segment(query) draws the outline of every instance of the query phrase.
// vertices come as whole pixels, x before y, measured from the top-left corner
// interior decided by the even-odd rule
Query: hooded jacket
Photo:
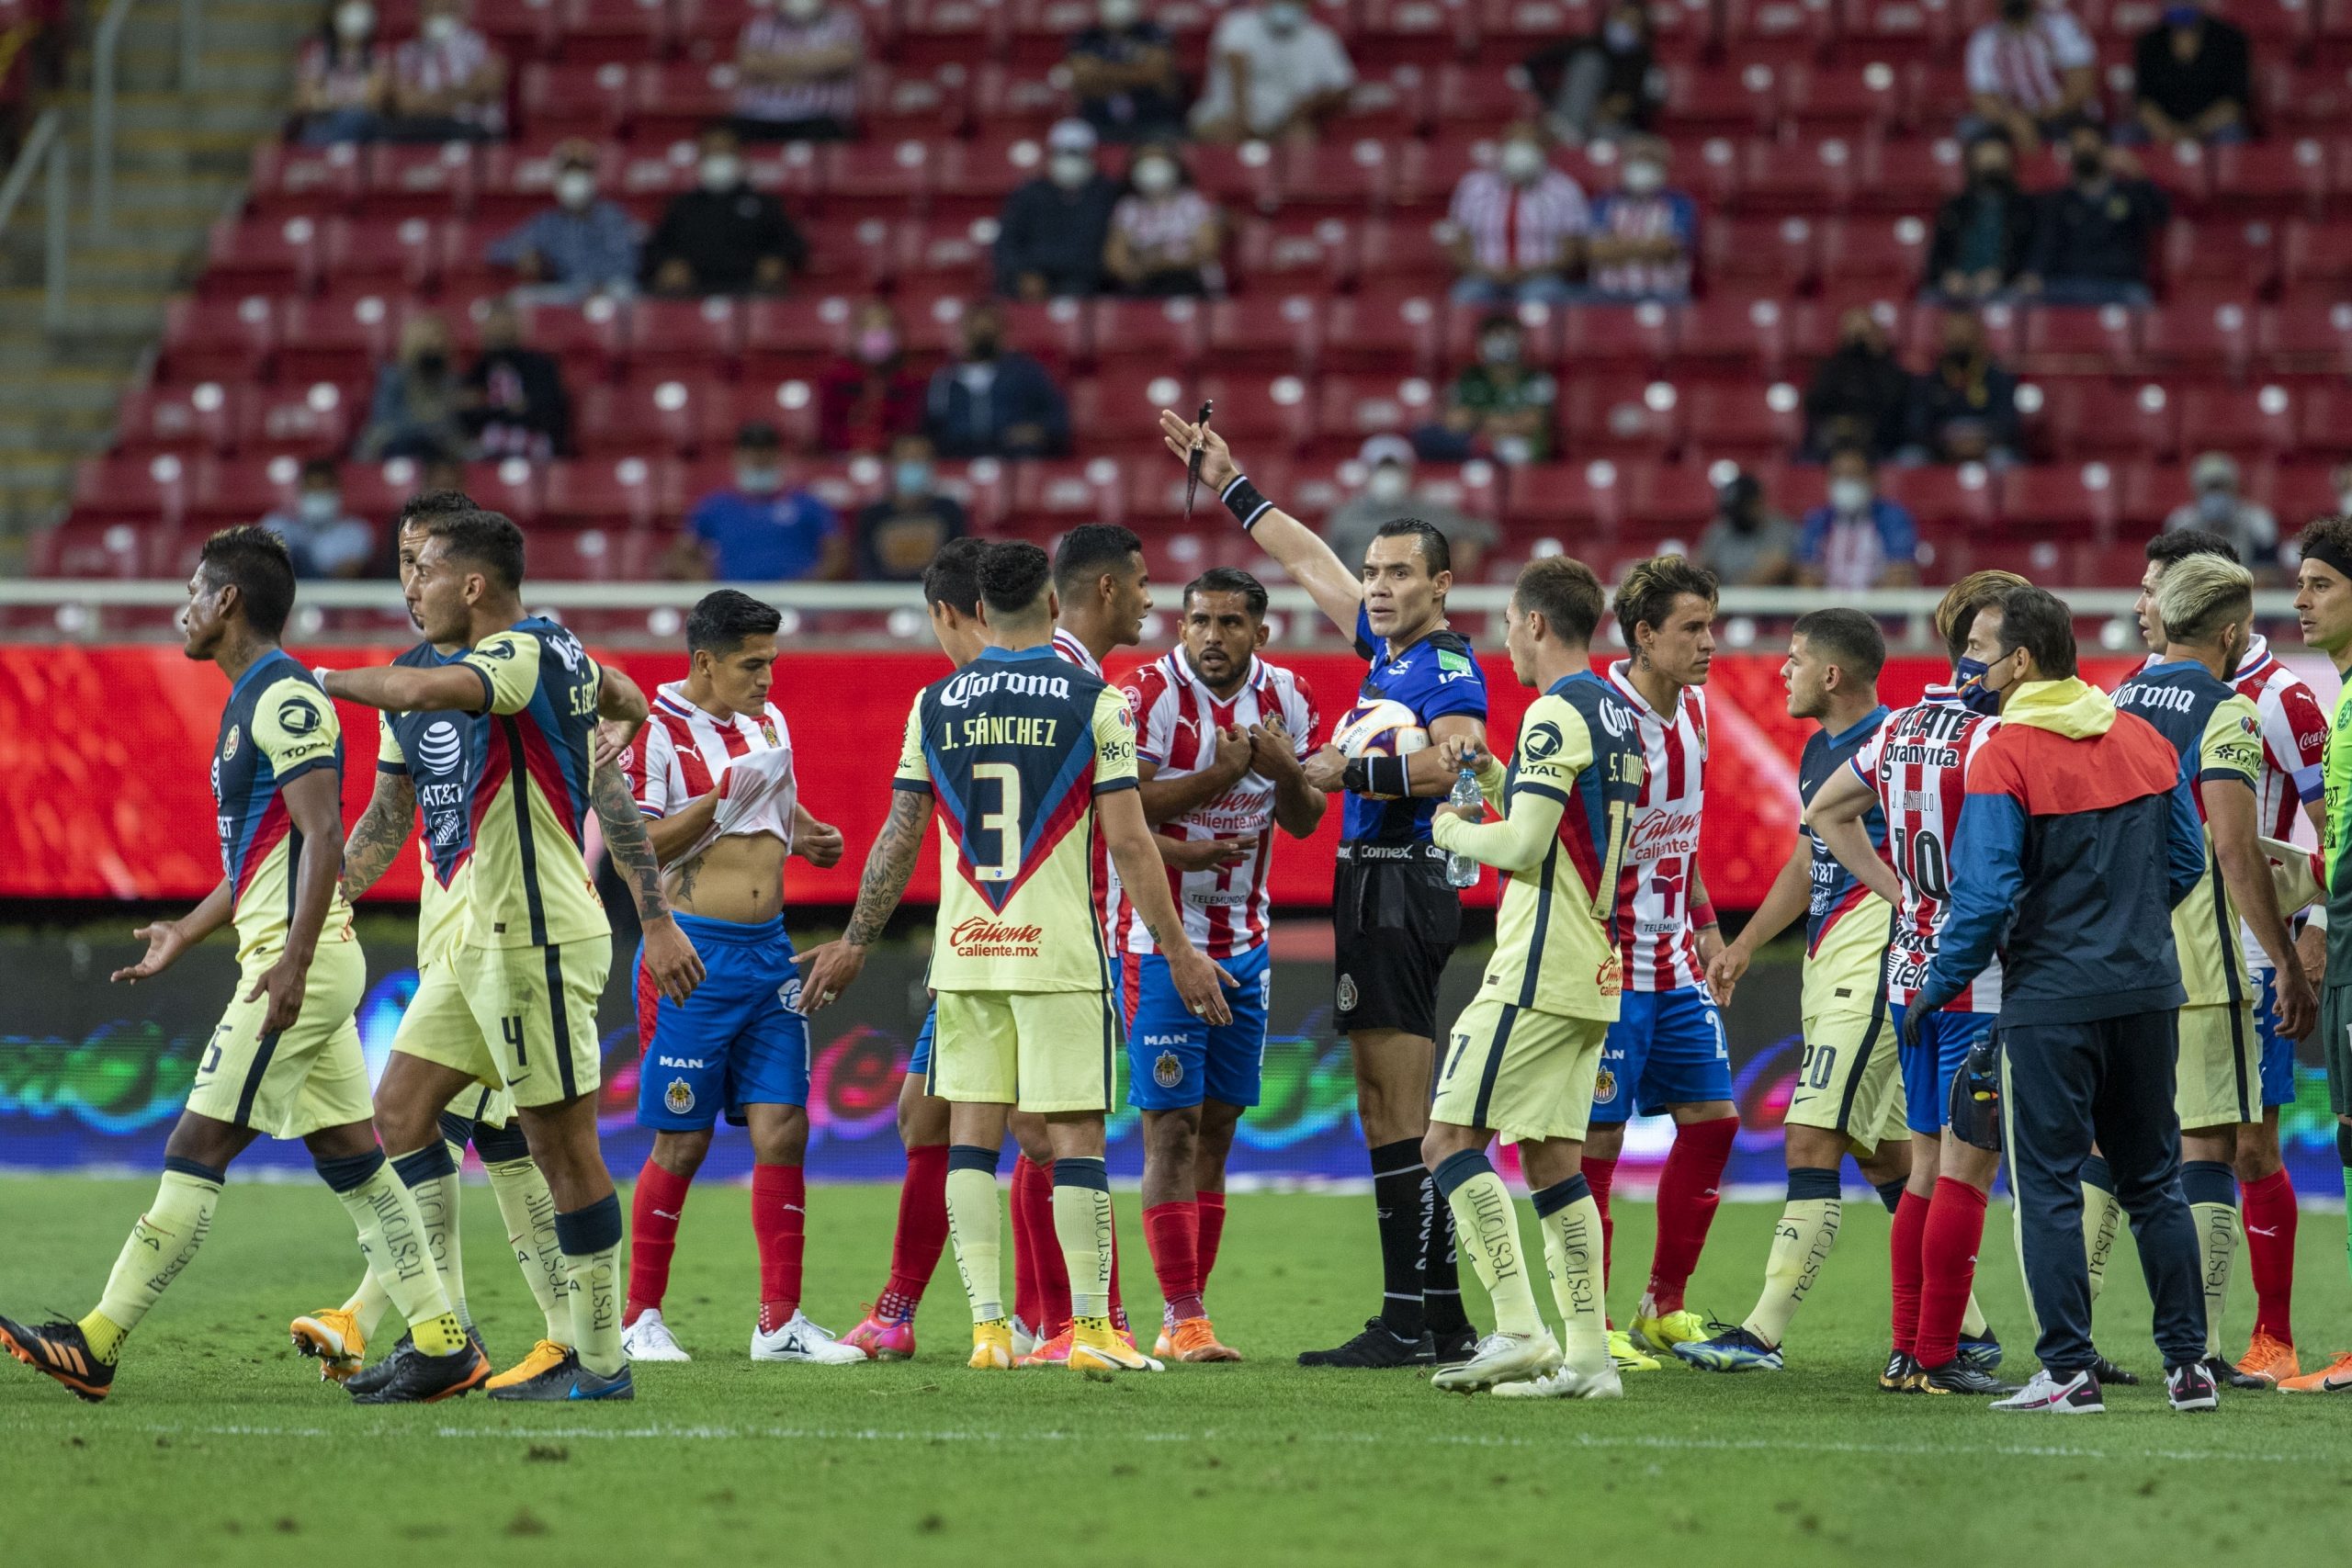
[[[2204,868],[2202,829],[2179,756],[2154,727],[2077,678],[2021,684],[2003,706],[2001,724],[1969,765],[1966,802],[1953,848],[1951,909],[1914,1007],[1923,1012],[1941,1008],[1999,951],[2004,964],[2002,1025],[2075,1023],[2178,1008],[2185,1000],[2169,912],[2196,888]]]

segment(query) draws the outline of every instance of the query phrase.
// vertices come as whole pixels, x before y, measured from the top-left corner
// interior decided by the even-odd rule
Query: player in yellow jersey
[[[352,829],[345,848],[344,892],[354,901],[380,880],[421,819],[417,991],[427,1005],[406,1010],[391,1050],[409,1054],[425,1031],[480,1032],[467,1010],[431,1003],[448,985],[447,968],[462,931],[472,837],[464,795],[486,748],[487,723],[463,715],[381,714],[375,786],[368,805]],[[505,1090],[482,1087],[462,1095],[441,1118],[448,1167],[430,1148],[411,1155],[405,1179],[415,1195],[454,1309],[470,1332],[474,1326],[465,1298],[458,1223],[458,1165],[469,1142],[478,1150],[518,1263],[546,1321],[546,1334],[526,1363],[559,1360],[570,1343],[570,1318],[553,1224],[554,1205]],[[361,1371],[367,1342],[389,1301],[369,1272],[342,1306],[304,1314],[289,1325],[295,1348],[318,1359],[322,1379],[346,1381]],[[477,509],[462,492],[434,490],[411,499],[402,509],[396,535],[400,580],[406,589],[427,537],[427,519]],[[424,641],[395,662],[429,668],[453,661],[466,651],[464,643]],[[607,712],[643,699],[625,679],[609,672],[600,699]]]
[[[1109,1312],[1113,1222],[1102,1153],[1117,1042],[1110,960],[1091,897],[1091,863],[1100,834],[1138,913],[1167,956],[1173,983],[1189,1009],[1216,1024],[1230,1019],[1223,990],[1233,984],[1186,937],[1136,793],[1134,719],[1122,696],[1097,675],[1057,658],[1051,644],[1057,601],[1045,552],[1024,542],[993,545],[978,565],[988,648],[972,665],[926,688],[910,711],[889,816],[866,863],[856,908],[842,939],[807,953],[802,1007],[829,1006],[857,975],[910,876],[935,803],[942,816],[942,887],[930,981],[938,997],[932,1089],[951,1105],[947,1202],[952,1239],[974,1314],[974,1368],[1010,1368],[1012,1333],[1001,1299],[997,1167],[1011,1108],[1045,1115],[1054,1159],[1054,1220],[1070,1276],[1072,1341],[1068,1364],[1075,1370],[1160,1370],[1114,1334]]]
[[[1503,819],[1486,825],[1477,807],[1442,806],[1431,822],[1438,848],[1504,872],[1495,951],[1476,998],[1456,1021],[1443,1047],[1423,1156],[1495,1313],[1495,1325],[1466,1362],[1437,1371],[1432,1386],[1468,1393],[1490,1388],[1510,1396],[1619,1398],[1623,1389],[1607,1346],[1599,1210],[1581,1167],[1601,1048],[1621,1007],[1617,911],[1623,848],[1645,773],[1639,718],[1590,667],[1589,641],[1606,603],[1600,581],[1583,563],[1555,556],[1522,568],[1508,610],[1506,645],[1516,678],[1541,693],[1525,713],[1509,770],[1471,739],[1442,742],[1449,765],[1476,768],[1480,789]],[[1517,1144],[1538,1219],[1564,1340],[1556,1342],[1540,1318],[1511,1198],[1484,1151],[1497,1134]]]
[[[581,840],[592,796],[616,863],[637,892],[650,976],[662,994],[683,999],[701,979],[700,961],[670,916],[643,823],[618,767],[594,767],[591,745],[604,674],[568,630],[523,611],[524,538],[510,519],[479,511],[429,519],[406,596],[429,641],[467,643],[470,650],[450,665],[330,671],[330,694],[390,712],[484,714],[489,732],[483,761],[467,794],[473,837],[464,928],[440,992],[411,1004],[453,1016],[461,1008],[476,1028],[420,1031],[416,1052],[393,1056],[376,1097],[377,1122],[391,1145],[416,1151],[440,1146],[439,1115],[472,1084],[502,1086],[512,1094],[552,1195],[571,1320],[571,1349],[539,1371],[519,1367],[492,1389],[492,1397],[532,1400],[633,1398],[633,1387],[621,1346],[617,1281],[623,1220],[597,1142],[594,1099],[602,1076],[594,1012],[610,961],[610,930],[587,870]]]
[[[427,1254],[417,1202],[388,1166],[370,1123],[367,1073],[353,1014],[365,986],[365,964],[340,888],[342,739],[334,711],[314,677],[278,646],[296,591],[286,545],[261,528],[237,528],[209,538],[189,583],[185,652],[214,662],[232,683],[211,768],[224,879],[188,917],[143,928],[147,955],[113,977],[130,983],[163,973],[194,944],[233,919],[241,969],[237,989],[201,1060],[185,1109],[166,1145],[164,1176],[154,1203],[132,1229],[97,1307],[80,1320],[29,1326],[0,1317],[0,1346],[93,1403],[108,1393],[122,1343],[204,1243],[230,1163],[259,1135],[301,1139],[356,1223],[368,1265],[412,1326],[413,1343],[372,1403],[422,1402],[460,1394],[488,1379],[490,1367],[462,1329]]]

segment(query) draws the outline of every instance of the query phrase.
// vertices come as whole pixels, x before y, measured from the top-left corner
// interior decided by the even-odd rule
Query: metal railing
[[[63,134],[62,111],[52,107],[40,115],[0,186],[0,236],[5,236],[17,208],[23,203],[37,171],[47,167],[43,252],[44,314],[46,326],[54,331],[63,322],[67,267],[68,146]]]
[[[111,236],[120,40],[137,0],[111,0],[93,39],[92,52],[90,223],[93,237],[102,240]],[[193,90],[201,76],[201,0],[179,0],[178,45],[178,88],[183,94]]]

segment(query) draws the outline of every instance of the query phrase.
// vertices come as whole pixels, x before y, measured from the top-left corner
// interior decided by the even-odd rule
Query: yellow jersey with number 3
[[[605,938],[611,929],[585,864],[582,840],[589,803],[594,734],[603,672],[568,629],[537,616],[483,639],[458,661],[481,678],[489,722],[482,762],[468,800],[473,847],[467,887],[466,944],[480,947],[545,946]]]
[[[989,649],[967,667],[925,689],[910,712],[894,788],[933,795],[940,821],[941,894],[929,983],[939,991],[1108,991],[1113,976],[1092,896],[1091,867],[1098,857],[1095,796],[1137,786],[1135,721],[1124,697],[1098,676],[1061,660],[1049,645],[1018,650]]]

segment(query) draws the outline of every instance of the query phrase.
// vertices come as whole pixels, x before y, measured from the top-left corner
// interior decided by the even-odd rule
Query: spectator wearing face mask
[[[634,293],[641,263],[639,226],[620,205],[598,196],[593,147],[576,139],[556,149],[553,189],[557,203],[492,243],[486,254],[491,264],[514,269],[527,299],[537,301],[568,302],[600,294],[624,298]]]
[[[462,389],[451,360],[449,331],[441,317],[427,313],[411,317],[403,325],[397,359],[379,369],[368,416],[356,447],[356,455],[368,462],[404,457],[421,460],[442,457],[462,460],[467,445],[460,421]]]
[[[1496,308],[1522,303],[1560,303],[1572,297],[1567,274],[1577,266],[1589,214],[1582,190],[1571,177],[1551,165],[1541,129],[1521,121],[1507,130],[1492,168],[1473,168],[1458,182],[1449,207],[1447,242],[1458,272],[1451,295],[1457,303]]]
[[[1121,186],[1099,170],[1096,161],[1096,132],[1086,121],[1073,118],[1057,123],[1048,134],[1046,172],[1012,190],[1002,211],[993,254],[998,293],[1028,301],[1093,295],[1102,288],[1104,247]]]
[[[1524,332],[1515,316],[1498,312],[1483,320],[1477,334],[1477,362],[1462,371],[1449,391],[1447,406],[1440,421],[1416,433],[1416,447],[1429,459],[1459,461],[1480,456],[1514,465],[1544,461],[1553,452],[1557,390],[1553,376],[1524,364]]]
[[[1311,140],[1324,121],[1343,109],[1356,73],[1336,32],[1310,17],[1305,0],[1261,0],[1261,4],[1227,10],[1211,38],[1205,92],[1192,112],[1193,131],[1204,140],[1231,142],[1248,140]]]
[[[303,462],[293,506],[277,509],[260,520],[260,526],[277,534],[287,544],[297,578],[306,580],[357,577],[367,569],[372,554],[374,531],[368,522],[349,513],[343,503],[337,463],[333,457],[316,457]]]
[[[1907,457],[1938,463],[1983,462],[1998,468],[2017,462],[2019,430],[2015,402],[2016,378],[1993,357],[1982,322],[1972,311],[1953,310],[1943,317],[1941,350],[1936,362],[1914,385]]]
[[[1972,109],[1959,129],[1964,141],[1994,130],[2005,133],[2022,156],[2037,153],[2045,136],[2062,136],[2095,112],[2097,49],[2078,20],[2060,5],[2041,0],[2002,0],[1998,17],[1977,28],[1965,45],[1964,75]]]
[[[2183,141],[2222,143],[2244,141],[2251,132],[2250,43],[2245,31],[2210,13],[2196,0],[2177,0],[2164,10],[2159,25],[2137,39],[2134,53],[2134,94],[2138,129],[2149,141],[2166,145]]]
[[[960,502],[938,491],[931,444],[920,434],[899,436],[890,449],[890,489],[885,496],[861,509],[856,518],[854,552],[858,578],[879,581],[920,581],[930,562],[945,544],[967,532],[967,517]]]
[[[2078,126],[2071,134],[2070,183],[2040,197],[2027,271],[2018,279],[2018,289],[2052,305],[2146,305],[2152,299],[2147,280],[2155,247],[2169,220],[2169,203],[2162,192],[2143,176],[2131,152],[2110,147],[2097,127]]]
[[[2172,511],[2165,520],[2164,531],[2205,530],[2230,541],[2239,559],[2258,575],[2268,574],[2278,560],[2279,534],[2276,518],[2269,509],[2240,494],[2241,475],[2236,462],[2222,452],[2206,452],[2196,459],[2189,472],[2194,499]]]
[[[1172,40],[1165,29],[1145,17],[1142,0],[1100,0],[1097,23],[1074,38],[1067,62],[1080,113],[1105,141],[1139,142],[1182,136],[1185,128],[1183,81],[1176,64]]]
[[[2006,292],[2026,266],[2032,241],[2036,209],[2033,199],[2018,186],[2013,152],[2005,136],[1991,132],[1973,141],[1967,150],[1968,180],[1963,189],[1947,199],[1938,210],[1927,263],[1925,289],[1941,303],[1962,305],[1986,300]]]
[[[1172,143],[1152,143],[1137,150],[1131,162],[1126,186],[1114,207],[1103,253],[1103,267],[1125,295],[1153,298],[1194,297],[1223,291],[1223,272],[1218,261],[1225,228],[1219,209],[1199,191]]]
[[[739,428],[734,447],[734,485],[698,501],[666,563],[673,577],[738,582],[835,579],[842,575],[848,558],[835,510],[806,488],[788,488],[780,439],[774,426],[752,422]]]
[[[464,20],[464,0],[424,0],[418,36],[401,45],[395,52],[391,95],[392,113],[383,128],[387,139],[407,141],[444,141],[495,139],[505,134],[506,62],[483,35]]]
[[[1665,79],[1652,54],[1650,17],[1642,0],[1613,0],[1596,33],[1544,46],[1524,62],[1533,91],[1544,108],[1545,124],[1557,140],[1571,146],[1650,130],[1665,94]]]
[[[1717,511],[1699,541],[1699,561],[1726,587],[1784,586],[1795,581],[1798,533],[1793,523],[1769,506],[1761,482],[1743,470],[1717,489]]]
[[[934,372],[926,389],[924,428],[938,453],[949,458],[1059,457],[1069,449],[1069,422],[1066,400],[1043,366],[1028,355],[1004,346],[1002,315],[993,304],[983,300],[967,307],[963,319],[963,351],[958,360]]]
[[[1419,518],[1437,527],[1449,541],[1456,581],[1472,581],[1479,558],[1499,537],[1493,523],[1468,515],[1447,501],[1414,484],[1414,449],[1409,442],[1395,434],[1377,434],[1364,441],[1357,460],[1364,471],[1363,487],[1328,514],[1321,532],[1336,555],[1351,570],[1359,568],[1373,538],[1383,525],[1405,517]]]
[[[1804,585],[1846,591],[1909,585],[1917,581],[1917,527],[1913,514],[1899,503],[1876,494],[1874,467],[1869,452],[1858,446],[1844,446],[1831,455],[1827,468],[1827,502],[1808,513],[1803,521],[1797,553],[1798,579]]]
[[[643,272],[654,292],[673,296],[781,292],[807,263],[807,245],[775,197],[749,185],[736,134],[726,127],[711,127],[700,138],[699,187],[671,197],[656,230],[644,247]]]
[[[833,361],[818,378],[819,440],[823,450],[836,454],[880,452],[897,437],[920,431],[923,413],[926,379],[908,367],[896,318],[888,304],[872,300],[860,309],[846,354]]]
[[[1912,380],[1892,352],[1886,333],[1869,310],[1857,306],[1841,316],[1838,347],[1817,365],[1805,394],[1806,456],[1818,459],[1845,444],[1860,446],[1875,459],[1894,454],[1907,433]]]
[[[570,408],[559,362],[550,355],[525,344],[521,317],[512,302],[502,299],[490,302],[481,318],[480,353],[464,376],[461,421],[479,458],[517,457],[542,462],[570,450]]]
[[[298,60],[295,92],[296,134],[305,147],[371,141],[379,134],[381,118],[390,101],[390,53],[377,46],[377,13],[370,0],[343,0],[330,9],[322,26],[304,45]]]
[[[824,141],[847,139],[855,135],[859,73],[865,62],[865,39],[857,7],[844,0],[779,0],[773,8],[753,9],[739,34],[734,62],[740,84],[736,96],[736,130],[746,141]]]
[[[1642,300],[1680,301],[1689,298],[1697,237],[1697,208],[1690,195],[1666,187],[1668,147],[1656,138],[1641,137],[1624,142],[1618,189],[1598,198],[1584,246],[1589,269],[1586,296],[1604,301]]]

